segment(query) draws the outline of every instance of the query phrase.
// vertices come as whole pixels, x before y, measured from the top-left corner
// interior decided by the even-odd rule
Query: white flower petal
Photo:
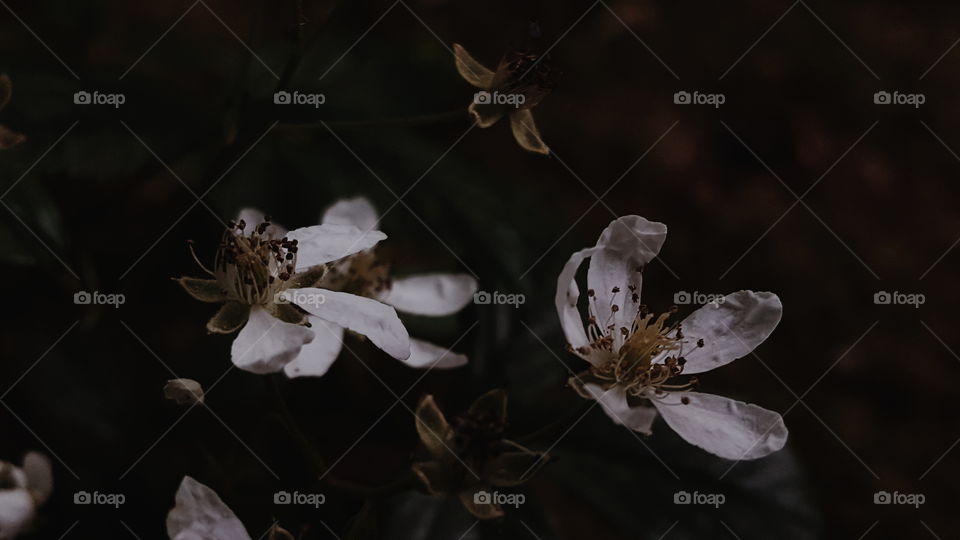
[[[448,369],[464,366],[468,363],[468,359],[466,355],[456,353],[450,350],[422,340],[411,338],[410,343],[411,353],[409,358],[403,362],[411,367],[418,368],[425,368]]]
[[[645,434],[650,434],[652,424],[658,413],[656,408],[647,406],[630,407],[627,401],[626,391],[621,387],[615,386],[606,391],[596,384],[588,383],[583,387],[601,406],[606,414],[616,423]]]
[[[405,361],[410,355],[410,347],[409,336],[393,307],[371,299],[351,294],[316,288],[287,289],[283,294],[286,299],[295,303],[312,315],[337,324],[367,337],[375,345],[395,358]],[[303,299],[313,299],[308,302]]]
[[[303,326],[283,322],[273,317],[263,308],[256,306],[250,310],[250,315],[245,325],[234,340],[231,349],[232,361],[238,368],[257,374],[272,373],[278,371],[296,357],[303,345],[311,342],[314,338],[314,332]]]
[[[664,224],[650,221],[640,216],[628,215],[614,220],[600,235],[596,247],[602,248],[591,257],[587,278],[588,287],[595,291],[595,314],[602,327],[612,324],[618,329],[622,327],[630,328],[637,313],[642,282],[641,269],[658,254],[665,240],[667,229]],[[615,314],[612,310],[613,304],[619,307]],[[619,340],[621,335],[617,330],[615,339]]]
[[[264,222],[265,214],[257,208],[242,208],[239,213],[235,221],[238,223],[242,220],[247,224],[243,232],[248,233],[260,224]],[[275,239],[283,238],[287,234],[288,230],[281,225],[271,222],[271,226],[266,229],[265,234],[268,238]]]
[[[342,327],[311,315],[308,319],[315,334],[314,340],[310,343],[303,346],[296,358],[284,367],[285,374],[291,378],[306,376],[318,377],[323,376],[338,357],[343,345],[344,330]]]
[[[4,539],[13,538],[19,534],[30,522],[33,518],[36,506],[29,492],[25,489],[6,489],[0,491],[0,538]]]
[[[166,523],[168,537],[174,540],[249,540],[250,538],[242,523],[213,490],[190,477],[185,475],[176,493],[176,506],[167,514]]]
[[[366,231],[350,225],[323,224],[291,230],[286,236],[289,240],[298,240],[297,266],[296,270],[300,271],[313,266],[337,260],[372,247],[387,237],[384,233],[377,231]]]
[[[563,331],[568,344],[575,349],[588,345],[589,343],[577,305],[579,298],[579,288],[575,280],[577,271],[584,260],[597,251],[597,248],[587,248],[572,254],[563,268],[558,278],[555,299],[555,304]]]
[[[692,392],[675,392],[651,399],[667,424],[686,441],[722,458],[733,460],[750,460],[763,457],[779,450],[785,445],[788,432],[781,415],[758,406],[715,395]],[[690,402],[684,405],[681,400],[686,397]]]
[[[683,370],[684,374],[702,373],[729,363],[748,354],[764,341],[773,331],[781,319],[782,305],[777,295],[767,292],[740,291],[726,296],[723,302],[704,305],[685,319],[680,326],[686,343],[683,352],[686,362]],[[704,347],[696,347],[698,339],[703,339]]]
[[[341,199],[328,208],[324,213],[321,220],[322,224],[351,225],[363,231],[377,230],[379,217],[375,208],[367,198],[361,196],[348,199]]]
[[[469,274],[437,274],[417,275],[393,280],[390,288],[379,298],[382,302],[392,305],[399,311],[418,315],[439,316],[449,315],[457,312],[471,302],[477,289],[477,281]]]

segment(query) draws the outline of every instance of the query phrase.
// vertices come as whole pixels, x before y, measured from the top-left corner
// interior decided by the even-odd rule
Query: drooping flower
[[[426,394],[416,408],[416,427],[423,449],[423,458],[415,462],[411,468],[431,495],[458,498],[469,512],[479,519],[491,519],[503,516],[503,508],[489,496],[493,488],[518,486],[529,480],[549,459],[546,453],[533,451],[505,437],[507,422],[507,396],[504,390],[493,390],[479,397],[464,414],[449,422],[432,397]]]
[[[231,510],[212,489],[189,476],[184,476],[175,496],[176,505],[168,513],[166,520],[167,533],[170,540],[250,540],[251,538],[242,523]],[[270,540],[292,540],[294,536],[274,523],[266,537]]]
[[[311,320],[343,326],[365,337],[393,357],[404,360],[410,356],[409,336],[393,308],[375,300],[347,293],[317,288],[330,263],[371,247],[387,236],[378,231],[363,231],[353,226],[326,224],[286,231],[255,210],[246,209],[224,234],[212,270],[200,265],[214,279],[181,278],[177,280],[189,294],[200,301],[224,304],[206,325],[209,332],[228,334],[240,330],[231,347],[232,360],[237,367],[255,373],[272,373],[280,370],[297,357],[303,347],[315,340],[315,331],[326,332],[325,327],[312,328]]]
[[[403,313],[425,316],[446,316],[458,312],[470,302],[477,289],[476,279],[467,274],[430,273],[398,278],[392,278],[389,265],[378,257],[372,246],[328,266],[328,270],[315,286],[322,289],[357,295],[384,303]],[[300,354],[284,368],[289,376],[320,376],[326,373],[341,351],[344,332],[343,325],[309,316],[317,335],[313,342],[304,346]],[[376,210],[366,198],[358,197],[339,201],[326,210],[321,219],[324,226],[353,227],[366,232],[376,232],[379,219]],[[403,362],[413,368],[454,368],[467,364],[467,357],[423,340],[410,338],[410,355]]]
[[[513,135],[520,146],[529,151],[548,155],[550,150],[542,140],[531,111],[555,86],[556,72],[550,66],[545,57],[525,52],[514,52],[503,56],[495,72],[478,63],[461,45],[454,43],[456,67],[460,75],[469,83],[480,90],[475,96],[468,110],[478,126],[484,128],[491,126],[505,115],[509,116]]]
[[[25,136],[10,129],[0,124],[0,150],[8,149],[18,145],[26,140]],[[2,111],[8,104],[12,96],[12,83],[8,75],[4,74],[0,74],[0,111]]]
[[[31,452],[24,457],[22,468],[7,462],[0,462],[0,540],[6,540],[14,538],[28,527],[35,515],[37,508],[49,498],[53,485],[51,464],[46,457],[39,453]]]
[[[587,372],[570,380],[582,396],[596,399],[613,421],[648,435],[657,414],[686,441],[720,457],[733,460],[761,458],[784,447],[788,433],[780,415],[758,406],[719,396],[691,391],[697,384],[696,379],[681,381],[678,376],[699,374],[724,365],[748,354],[771,334],[781,318],[782,306],[777,295],[767,292],[739,291],[700,308],[677,325],[667,324],[671,312],[654,316],[639,302],[643,267],[657,255],[666,237],[666,226],[637,216],[625,216],[613,221],[603,232],[595,246],[574,252],[559,275],[555,303],[570,350],[592,365]],[[578,309],[579,291],[574,277],[585,258],[591,258],[587,276],[588,317],[585,328]]]

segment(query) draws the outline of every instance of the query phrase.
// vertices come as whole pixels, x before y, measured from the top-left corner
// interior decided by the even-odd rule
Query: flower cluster
[[[396,311],[437,317],[456,313],[469,302],[478,285],[471,276],[460,274],[428,274],[392,279],[388,265],[377,257],[374,247],[387,236],[375,228],[378,220],[373,206],[364,198],[339,201],[324,213],[321,224],[288,231],[255,209],[244,209],[223,235],[212,270],[197,261],[212,279],[183,277],[177,280],[190,295],[200,301],[223,304],[206,326],[209,332],[228,334],[239,331],[231,350],[234,365],[249,372],[263,374],[283,371],[290,377],[323,376],[341,352],[346,329],[366,338],[389,355],[415,368],[453,368],[466,364],[466,357],[425,341],[410,338]]]

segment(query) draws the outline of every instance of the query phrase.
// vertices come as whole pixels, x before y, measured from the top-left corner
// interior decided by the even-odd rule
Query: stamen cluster
[[[271,238],[265,233],[271,224],[267,216],[263,222],[252,229],[249,234],[245,233],[246,224],[243,219],[237,223],[229,222],[216,256],[214,267],[214,274],[221,286],[241,302],[251,305],[266,304],[273,301],[276,294],[293,275],[296,267],[297,249],[297,240]]]

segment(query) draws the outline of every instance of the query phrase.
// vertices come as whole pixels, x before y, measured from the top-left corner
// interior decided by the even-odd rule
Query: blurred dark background
[[[55,495],[41,510],[32,537],[164,537],[163,521],[181,477],[188,473],[216,490],[257,539],[275,520],[303,538],[363,538],[360,523],[388,538],[948,538],[960,531],[955,507],[959,458],[955,390],[960,365],[954,280],[958,270],[960,131],[955,127],[960,7],[946,3],[806,2],[671,3],[650,1],[477,3],[419,0],[401,2],[8,2],[0,10],[0,71],[10,74],[15,91],[0,123],[27,136],[27,142],[0,154],[0,248],[5,306],[0,342],[0,458],[17,462],[28,449],[55,455]],[[409,493],[367,499],[320,484],[310,462],[279,420],[275,384],[338,480],[382,486],[407,468],[416,441],[411,407],[428,391],[452,414],[492,387],[510,388],[512,432],[519,436],[574,413],[582,404],[563,383],[582,364],[566,353],[552,305],[557,273],[572,251],[593,243],[605,224],[626,213],[665,222],[670,230],[661,258],[647,269],[643,298],[655,310],[667,309],[677,292],[727,293],[744,288],[775,291],[785,304],[782,324],[756,354],[700,378],[705,389],[783,412],[791,434],[786,450],[759,462],[731,465],[684,444],[660,421],[649,439],[636,438],[595,409],[552,447],[559,434],[536,447],[560,458],[523,489],[529,502],[499,522],[478,524],[456,504]],[[211,262],[225,221],[243,206],[260,207],[288,226],[310,226],[337,197],[367,195],[385,215],[385,249],[396,273],[458,271],[475,273],[483,290],[526,294],[524,306],[471,306],[453,318],[407,321],[412,334],[452,345],[472,356],[469,368],[423,377],[354,338],[346,344],[380,379],[347,350],[324,379],[291,381],[230,370],[229,337],[206,335],[204,324],[215,308],[191,300],[169,278],[202,273],[189,256],[187,239]],[[534,156],[516,146],[505,123],[472,131],[465,110],[475,90],[459,78],[449,48],[456,41],[490,67],[506,52],[531,46],[562,72],[558,87],[534,112],[553,157]],[[172,372],[204,383],[209,409],[187,410],[163,399],[162,387]],[[321,108],[273,106],[272,95],[278,88],[326,94]],[[273,505],[273,491],[327,492],[322,509]],[[726,493],[722,508],[672,504],[677,490]],[[126,494],[121,508],[74,506],[74,491]],[[122,107],[75,105],[72,94],[80,90],[124,93]],[[125,294],[121,307],[74,305],[79,290]],[[924,94],[921,107],[874,104],[879,90]],[[674,92],[723,93],[721,107],[674,104]],[[923,306],[876,305],[878,291],[923,293]],[[921,507],[873,504],[880,491],[924,494]],[[543,36],[530,38],[530,22],[537,22]]]

